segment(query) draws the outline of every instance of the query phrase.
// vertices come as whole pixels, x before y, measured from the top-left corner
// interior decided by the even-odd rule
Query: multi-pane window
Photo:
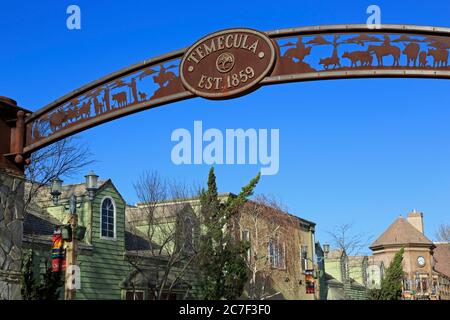
[[[192,217],[188,216],[184,218],[184,223],[181,227],[183,231],[179,234],[182,236],[179,240],[182,245],[182,249],[184,252],[191,253],[194,251],[195,239],[195,224]]]
[[[301,248],[300,253],[301,269],[304,273],[308,268],[308,248],[306,245],[302,245]]]
[[[250,241],[249,232],[249,230],[242,230],[241,235],[241,240],[244,241]]]
[[[101,208],[101,236],[107,238],[115,238],[115,208],[113,203],[111,199],[107,198],[105,198],[102,203]]]
[[[244,241],[250,242],[250,234],[249,230],[245,230],[245,229],[241,231],[241,240]],[[247,261],[250,261],[251,257],[251,248],[249,247],[248,251],[247,249],[246,257]]]
[[[133,291],[129,290],[131,291],[126,291],[125,299],[128,300],[144,300],[144,292],[142,291]]]
[[[285,268],[285,244],[281,242],[278,238],[274,239],[270,239],[268,245],[268,253],[270,265],[275,268]]]

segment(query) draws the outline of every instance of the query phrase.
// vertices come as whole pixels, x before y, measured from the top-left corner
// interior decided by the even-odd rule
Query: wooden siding
[[[92,205],[92,242],[93,250],[91,255],[80,255],[78,261],[81,271],[81,290],[77,291],[76,299],[121,299],[122,295],[120,287],[120,283],[124,280],[131,270],[129,264],[123,260],[123,256],[125,249],[125,204],[120,196],[109,183],[97,193]],[[114,200],[116,211],[116,230],[115,239],[105,239],[101,238],[101,203],[105,197],[109,197]]]

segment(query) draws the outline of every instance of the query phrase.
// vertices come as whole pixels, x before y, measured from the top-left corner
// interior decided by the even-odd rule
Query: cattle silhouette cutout
[[[55,112],[50,114],[48,117],[48,121],[52,132],[56,132],[57,131],[63,127],[63,123],[66,122],[68,117],[66,113],[63,108],[58,108]]]
[[[320,60],[319,64],[323,65],[324,69],[327,70],[328,70],[330,65],[331,65],[334,67],[332,68],[341,67],[340,60],[338,57],[327,57],[329,58],[324,58],[320,59]]]
[[[103,113],[103,103],[100,103],[97,96],[96,96],[92,98],[92,101],[96,115],[99,115]]]
[[[85,101],[79,109],[79,114],[82,119],[87,118],[89,118],[91,115],[91,102],[89,101]]]
[[[147,94],[144,92],[139,92],[139,97],[140,101],[146,101],[147,99]]]
[[[410,62],[412,63],[414,67],[416,66],[418,55],[419,55],[420,47],[417,43],[408,43],[410,44],[406,45],[402,53],[406,55],[407,57],[407,66],[411,65],[410,64]]]
[[[73,106],[67,110],[67,121],[70,122],[76,122],[78,119],[79,114],[78,109],[78,107],[74,106]]]
[[[351,63],[351,67],[357,67],[357,63],[359,62],[361,67],[362,66],[371,66],[373,61],[373,59],[370,52],[368,51],[356,51],[352,52],[344,52],[343,56],[341,57],[350,59]]]
[[[123,107],[127,105],[127,96],[126,92],[120,92],[112,95],[112,99],[116,102],[118,107]]]
[[[425,51],[421,51],[419,54],[419,66],[422,67],[426,67],[427,65],[427,52]]]
[[[391,45],[369,45],[368,47],[368,51],[370,52],[374,52],[377,59],[378,66],[384,66],[383,61],[383,57],[388,56],[392,56],[394,60],[393,65],[394,66],[399,66],[399,62],[400,54],[401,52],[399,47]]]
[[[448,51],[444,49],[428,49],[427,57],[428,56],[432,56],[433,58],[433,67],[442,67],[447,66],[448,62]]]

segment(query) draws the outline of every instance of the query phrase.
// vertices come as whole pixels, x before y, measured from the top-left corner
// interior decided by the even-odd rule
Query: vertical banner
[[[313,270],[306,270],[305,273],[306,292],[308,294],[314,294],[315,292],[315,285],[314,281]]]
[[[60,226],[56,226],[52,238],[52,252],[51,256],[52,260],[52,272],[59,272],[65,270],[65,250],[63,244],[62,234]]]

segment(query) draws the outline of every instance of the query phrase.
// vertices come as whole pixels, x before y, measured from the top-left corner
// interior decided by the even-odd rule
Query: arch
[[[293,28],[270,31],[264,33],[254,30],[250,32],[263,34],[272,43],[276,57],[272,68],[252,89],[240,94],[246,94],[261,86],[291,82],[310,81],[334,79],[392,77],[411,78],[431,78],[450,79],[450,66],[448,62],[448,55],[450,48],[450,28],[426,26],[402,25],[383,25],[378,29],[371,29],[365,25],[331,25]],[[52,143],[97,125],[134,113],[199,96],[185,87],[186,81],[181,81],[180,67],[191,47],[166,54],[133,65],[99,79],[73,91],[31,114],[27,114],[23,121],[24,137],[15,139],[20,143],[10,143],[16,146],[9,156],[16,155],[16,161],[22,161],[29,154]]]

